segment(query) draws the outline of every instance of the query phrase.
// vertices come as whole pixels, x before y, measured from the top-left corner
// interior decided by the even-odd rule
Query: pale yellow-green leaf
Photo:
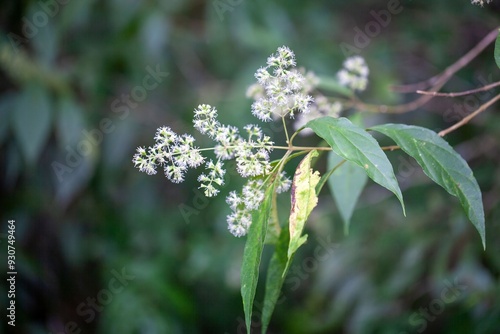
[[[302,236],[303,229],[306,221],[314,208],[317,204],[318,200],[315,189],[320,179],[319,171],[314,172],[311,167],[311,160],[318,155],[317,151],[313,150],[302,160],[298,166],[293,179],[291,194],[291,211],[289,221],[290,241],[288,251],[288,258],[287,269],[294,254],[297,250],[307,239],[307,235]]]

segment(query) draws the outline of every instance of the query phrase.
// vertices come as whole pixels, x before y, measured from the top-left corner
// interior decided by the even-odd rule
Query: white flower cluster
[[[185,134],[180,137],[168,127],[162,127],[157,130],[155,137],[156,143],[153,147],[144,148],[140,146],[133,158],[134,165],[142,172],[145,172],[150,175],[156,174],[156,167],[163,166],[166,177],[174,183],[183,182],[185,173],[189,167],[196,168],[204,162],[204,158],[197,147],[194,147],[194,138],[190,135]]]
[[[471,0],[472,5],[473,4],[477,4],[481,6],[485,5],[484,4],[484,2],[489,3],[493,0]]]
[[[194,126],[200,133],[206,134],[218,143],[214,150],[216,155],[219,160],[226,160],[236,158],[237,170],[242,177],[251,177],[265,174],[270,171],[269,158],[269,153],[272,149],[273,142],[271,141],[269,136],[263,135],[262,130],[256,125],[247,125],[243,128],[247,131],[247,140],[240,136],[237,128],[232,126],[222,125],[217,120],[217,109],[205,104],[199,106],[195,111]]]
[[[268,156],[274,147],[270,137],[263,134],[259,126],[251,124],[244,126],[246,135],[242,137],[237,127],[221,124],[217,119],[217,110],[210,105],[201,104],[194,111],[193,125],[195,129],[215,141],[215,147],[206,150],[214,149],[215,159],[206,161],[199,148],[194,146],[195,139],[190,135],[178,135],[168,127],[162,127],[158,129],[154,138],[156,142],[154,146],[146,148],[139,147],[133,158],[133,163],[139,170],[148,174],[156,174],[157,167],[163,167],[166,177],[174,183],[182,182],[189,167],[195,168],[205,163],[206,171],[199,175],[200,189],[204,190],[205,196],[210,197],[216,196],[224,182],[225,171],[223,161],[235,159],[237,172],[243,177],[249,179],[240,193],[232,191],[226,200],[233,212],[227,216],[228,228],[232,234],[239,237],[247,234],[252,221],[252,211],[257,210],[264,199],[264,177],[272,171]],[[267,121],[288,115],[293,118],[295,112],[307,113],[313,98],[307,94],[317,86],[317,78],[312,74],[305,77],[301,72],[295,70],[295,56],[289,48],[283,46],[267,59],[267,66],[258,70],[256,74],[258,84],[254,85],[251,93],[256,100],[252,106],[252,113],[262,121]],[[293,182],[282,172],[276,182],[276,192],[280,193],[288,190]],[[314,107],[318,113],[333,107],[321,102]]]
[[[368,82],[368,78],[369,70],[364,59],[360,56],[353,56],[346,59],[343,64],[343,68],[337,73],[337,77],[340,84],[354,90],[362,91],[366,89]]]
[[[288,113],[292,119],[296,111],[307,114],[309,105],[312,101],[312,97],[302,92],[305,79],[303,75],[298,71],[293,68],[296,66],[295,55],[287,46],[283,46],[278,49],[276,53],[268,57],[267,62],[267,66],[258,69],[255,75],[259,85],[262,87],[263,93],[252,105],[252,114],[261,120],[266,122],[281,117],[285,117]]]
[[[250,179],[244,186],[240,194],[234,191],[230,192],[226,200],[233,212],[227,216],[228,229],[234,236],[239,237],[246,235],[251,224],[252,220],[252,211],[257,210],[264,199],[263,181],[260,179]],[[281,193],[287,191],[291,185],[291,181],[284,172],[280,175],[280,179],[276,188],[277,193]]]
[[[262,130],[256,125],[248,125],[244,127],[247,133],[247,139],[243,138],[236,127],[221,124],[217,119],[217,110],[209,105],[204,104],[195,109],[193,122],[195,127],[200,133],[205,134],[217,142],[214,150],[217,161],[209,160],[205,166],[208,172],[200,175],[198,179],[204,192],[207,197],[212,197],[218,194],[217,186],[223,186],[225,171],[222,161],[232,159],[236,159],[238,173],[243,177],[253,177],[267,174],[271,168],[269,162],[269,154],[273,147],[273,143],[268,136],[263,135]],[[151,175],[156,173],[156,169],[159,165],[164,167],[165,174],[169,180],[175,183],[182,182],[188,167],[196,168],[206,160],[201,154],[199,148],[194,147],[194,138],[186,134],[180,136],[168,127],[162,127],[157,130],[155,138],[156,142],[154,146],[147,149],[139,147],[133,158],[134,165],[141,171]]]
[[[315,96],[315,102],[310,108],[310,112],[306,114],[301,114],[294,123],[294,128],[296,131],[305,125],[310,121],[319,117],[328,116],[338,118],[342,109],[342,104],[337,101],[332,102],[334,103],[329,102],[327,98],[323,95]],[[305,127],[300,133],[301,136],[305,136],[315,133],[310,129]]]

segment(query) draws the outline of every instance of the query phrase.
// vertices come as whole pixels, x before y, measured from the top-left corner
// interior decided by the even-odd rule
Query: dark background
[[[363,29],[375,19],[369,12],[387,9],[389,1],[247,1],[239,0],[187,1],[183,0],[33,1],[2,1],[0,8],[0,201],[2,269],[7,258],[7,220],[16,220],[16,328],[8,327],[4,316],[1,327],[11,333],[242,333],[243,310],[239,292],[239,272],[245,239],[234,238],[226,229],[225,215],[230,211],[223,200],[228,191],[239,188],[242,181],[232,173],[220,197],[208,200],[197,192],[196,172],[189,173],[186,182],[175,186],[160,174],[150,177],[133,168],[131,159],[136,147],[152,145],[155,128],[167,124],[180,133],[194,133],[191,122],[193,108],[204,102],[218,107],[221,121],[239,126],[257,122],[250,113],[251,101],[244,96],[247,86],[254,82],[253,73],[279,45],[286,45],[296,52],[298,64],[324,76],[333,76],[343,64],[342,42],[354,45],[355,28]],[[297,254],[290,282],[284,286],[285,300],[277,306],[269,332],[276,333],[498,333],[500,326],[500,167],[498,106],[492,107],[471,123],[446,137],[469,163],[481,187],[486,216],[487,250],[483,251],[478,233],[467,219],[457,200],[435,185],[401,152],[388,153],[405,194],[407,217],[403,217],[397,200],[370,181],[358,204],[348,237],[344,235],[341,219],[326,188],[307,226],[310,241]],[[360,97],[372,103],[397,104],[414,99],[416,95],[392,93],[390,85],[417,82],[436,75],[469,50],[499,24],[500,3],[496,0],[482,9],[466,0],[402,1],[403,10],[359,51],[371,69],[369,87]],[[495,95],[490,91],[465,98],[439,98],[413,112],[400,115],[366,115],[366,124],[389,122],[412,124],[439,130],[448,127]],[[469,89],[499,80],[492,45],[447,83],[445,91]],[[142,85],[149,68],[165,72],[142,100],[126,104],[122,97]],[[328,256],[315,258],[315,249],[330,241]],[[2,310],[7,304],[5,268],[2,272]],[[262,300],[262,286],[258,287],[257,300]],[[201,139],[199,145],[208,146],[210,141]],[[304,143],[317,143],[317,139],[304,139]]]

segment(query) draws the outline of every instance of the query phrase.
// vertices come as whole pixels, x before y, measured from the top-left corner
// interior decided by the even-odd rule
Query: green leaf
[[[270,262],[267,274],[266,285],[262,314],[262,333],[266,333],[272,314],[280,296],[281,291],[286,275],[288,258],[287,253],[289,241],[289,233],[288,226],[284,226],[281,232],[277,243],[275,247],[275,251],[270,261]]]
[[[27,163],[31,165],[35,164],[42,149],[48,138],[51,125],[51,119],[52,109],[48,93],[43,87],[33,84],[27,87],[18,97],[17,105],[12,116],[12,125],[16,136]]]
[[[469,218],[480,234],[483,246],[485,249],[485,238],[484,213],[481,192],[473,173],[467,163],[446,141],[433,131],[421,127],[398,124],[385,124],[370,128],[384,134],[394,140],[401,148],[405,152],[414,158],[422,168],[426,175],[452,195],[458,197],[463,207]]]
[[[367,176],[364,170],[349,160],[341,165],[332,175],[328,180],[328,182],[331,192],[344,223],[344,233],[348,234],[349,225],[356,204],[367,180]],[[332,169],[345,160],[332,151],[328,156],[328,169]]]
[[[500,33],[499,34],[497,37],[495,44],[495,48],[494,55],[495,61],[498,67],[500,68]],[[500,32],[500,28],[499,31]]]
[[[85,128],[85,122],[83,117],[84,113],[81,107],[70,97],[65,96],[58,100],[56,107],[58,111],[56,132],[58,137],[59,145],[63,148],[67,146],[75,147],[78,142],[82,139],[82,132]]]
[[[279,219],[276,192],[273,195],[271,207],[271,211],[269,216],[267,233],[266,234],[265,244],[269,244],[273,245],[277,243],[280,235],[281,227],[279,223]]]
[[[10,115],[14,113],[12,112],[15,108],[16,103],[17,99],[17,95],[14,93],[4,93],[0,100],[0,119],[2,120],[0,123],[0,146],[7,137],[10,117]]]
[[[348,119],[344,118],[321,117],[308,122],[305,126],[312,129],[317,135],[325,140],[331,147],[333,151],[346,160],[350,161],[363,168],[368,176],[374,181],[394,193],[400,202],[405,215],[405,209],[402,195],[391,164],[375,139],[363,129],[352,124]]]
[[[57,175],[54,177],[55,181],[56,194],[55,198],[60,208],[65,208],[73,201],[75,197],[88,183],[91,178],[94,174],[97,163],[97,158],[96,154],[88,154],[90,155],[81,157],[81,161],[77,167],[66,173],[58,178]],[[61,163],[64,163],[64,160],[60,160]]]
[[[299,164],[295,172],[292,184],[291,195],[291,211],[289,221],[289,226],[290,240],[288,250],[288,261],[286,267],[288,268],[294,254],[297,250],[307,239],[307,235],[302,236],[302,232],[306,221],[313,209],[317,204],[318,200],[315,189],[320,179],[319,173],[312,170],[311,165],[311,160],[318,155],[318,151],[314,150],[307,154]]]
[[[274,183],[267,188],[263,202],[258,210],[253,211],[252,218],[252,223],[250,226],[244,251],[243,260],[241,271],[241,292],[243,303],[247,332],[250,333],[252,311],[258,279],[261,259],[271,207],[272,197],[274,190]]]

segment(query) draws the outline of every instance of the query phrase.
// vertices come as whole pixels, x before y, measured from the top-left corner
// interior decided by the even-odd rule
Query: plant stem
[[[281,118],[282,119],[282,123],[284,128],[286,139],[286,143],[290,145],[289,137],[287,129],[285,119],[283,115]]]
[[[282,146],[272,146],[273,149],[287,150],[292,151],[308,151],[315,150],[326,151],[330,151],[332,150],[331,147],[312,147],[294,146],[293,145],[288,147]]]

